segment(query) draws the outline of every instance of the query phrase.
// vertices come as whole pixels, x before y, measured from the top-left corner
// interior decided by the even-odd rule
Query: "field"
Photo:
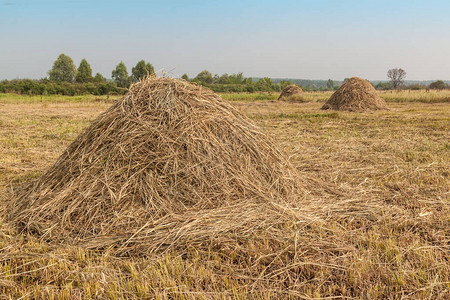
[[[278,103],[276,94],[226,94],[222,96],[274,137],[277,142],[289,155],[291,161],[315,189],[312,193],[322,220],[307,222],[293,241],[275,255],[266,249],[254,249],[253,255],[241,256],[238,249],[214,249],[203,251],[193,248],[180,253],[175,251],[158,253],[150,257],[116,257],[107,252],[97,252],[75,247],[50,244],[17,234],[5,222],[0,223],[0,293],[7,299],[82,299],[86,298],[141,299],[223,299],[234,298],[277,299],[281,298],[304,299],[450,299],[450,92],[381,92],[391,110],[372,113],[351,113],[319,110],[331,93],[327,92],[305,93],[306,103]],[[79,96],[75,97],[47,96],[26,96],[0,94],[0,190],[1,212],[10,199],[14,188],[35,178],[54,162],[62,152],[88,124],[111,105],[114,97]]]

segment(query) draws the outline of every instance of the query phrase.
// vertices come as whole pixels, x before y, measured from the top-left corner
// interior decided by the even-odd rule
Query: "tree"
[[[186,73],[182,75],[181,78],[182,79],[188,81],[189,81],[189,78],[187,74]]]
[[[441,80],[437,80],[439,81],[432,82],[429,86],[430,89],[442,90],[446,88],[447,85]]]
[[[230,84],[242,84],[243,82],[244,77],[242,72],[239,73],[230,75],[228,77],[227,83]]]
[[[121,61],[112,72],[112,77],[119,87],[128,87],[129,83],[128,71],[127,70],[125,64]]]
[[[250,85],[253,84],[253,79],[250,77],[246,78],[244,78],[243,83],[244,84]]]
[[[151,63],[147,63],[143,60],[142,60],[138,62],[135,67],[132,68],[132,77],[135,82],[138,81],[144,77],[144,76],[154,74],[154,68]]]
[[[396,68],[388,70],[387,75],[387,76],[390,80],[393,89],[398,89],[402,84],[403,86],[404,78],[405,78],[407,73],[403,69],[399,68]]]
[[[93,79],[94,82],[98,83],[102,83],[106,82],[106,80],[104,76],[99,73],[96,73],[95,77]]]
[[[229,75],[226,73],[222,74],[216,81],[216,83],[221,84],[227,84],[229,81]]]
[[[213,81],[214,80],[212,75],[209,71],[205,70],[204,70],[198,74],[195,79],[202,83],[211,84]]]
[[[289,85],[293,84],[291,81],[287,80],[281,80],[279,84],[281,89],[283,89]]]
[[[50,80],[59,82],[63,81],[70,82],[74,82],[77,71],[76,66],[73,61],[70,57],[64,54],[60,54],[54,63],[52,69],[48,72]]]
[[[84,83],[92,81],[93,77],[92,76],[92,70],[89,64],[86,60],[87,59],[82,59],[78,68],[76,78],[76,82]]]
[[[329,79],[328,78],[327,85],[327,89],[334,89],[335,84],[333,80]]]
[[[260,91],[269,91],[274,90],[276,89],[274,84],[272,80],[270,78],[266,77],[262,78],[260,78],[255,84],[257,89]]]

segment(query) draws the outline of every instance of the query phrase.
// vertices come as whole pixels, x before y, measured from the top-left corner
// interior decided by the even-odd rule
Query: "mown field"
[[[116,257],[107,252],[92,251],[67,245],[50,244],[17,233],[1,220],[0,241],[0,293],[4,299],[88,299],[92,298],[135,299],[287,299],[450,299],[450,91],[434,92],[381,92],[391,110],[372,113],[352,113],[319,110],[329,96],[329,92],[305,93],[305,103],[279,103],[276,94],[226,94],[222,96],[269,133],[288,154],[292,163],[308,180],[305,185],[315,182],[310,188],[322,217],[321,223],[307,224],[286,248],[275,255],[255,248],[253,254],[245,257],[230,249],[214,249],[203,251],[193,248],[180,253],[173,251],[157,253],[150,257]],[[11,198],[16,187],[35,178],[54,162],[62,152],[97,115],[109,107],[114,97],[79,96],[73,97],[51,96],[27,96],[0,94],[0,212],[4,218],[4,207]]]

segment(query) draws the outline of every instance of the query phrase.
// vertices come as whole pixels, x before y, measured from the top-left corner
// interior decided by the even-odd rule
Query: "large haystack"
[[[365,111],[382,110],[387,108],[386,102],[379,96],[373,86],[366,80],[357,77],[353,77],[344,82],[340,88],[335,92],[323,106],[322,109],[329,109],[360,112]]]
[[[102,114],[70,145],[53,166],[14,200],[9,210],[9,220],[23,231],[34,234],[46,240],[68,242],[95,248],[112,246],[141,253],[163,248],[224,241],[239,242],[259,232],[260,237],[275,237],[280,230],[276,225],[286,214],[281,207],[287,202],[299,197],[300,190],[295,170],[268,137],[240,113],[208,89],[179,80],[150,77],[133,85],[127,95]]]
[[[289,101],[303,101],[303,90],[298,86],[294,84],[293,84],[286,86],[282,91],[278,99],[278,100]]]

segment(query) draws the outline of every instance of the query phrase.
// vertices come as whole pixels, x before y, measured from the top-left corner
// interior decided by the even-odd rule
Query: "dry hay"
[[[299,185],[296,171],[268,137],[248,119],[210,90],[183,81],[166,78],[149,77],[131,86],[128,94],[114,104],[77,137],[49,170],[19,194],[9,207],[8,220],[23,232],[34,234],[44,240],[55,242],[67,242],[91,248],[107,248],[119,251],[146,253],[162,249],[184,247],[188,245],[220,244],[235,245],[254,237],[276,239],[283,239],[286,235],[281,227],[293,218],[284,207],[290,202],[297,201],[302,194],[303,188]]]
[[[336,91],[322,107],[322,109],[329,109],[359,112],[365,111],[382,110],[387,109],[386,103],[378,94],[372,85],[366,80],[357,77],[353,77],[344,82],[340,88]]]
[[[278,99],[278,100],[289,101],[303,101],[303,96],[302,98],[303,92],[303,90],[298,86],[294,84],[290,84],[283,89]]]

